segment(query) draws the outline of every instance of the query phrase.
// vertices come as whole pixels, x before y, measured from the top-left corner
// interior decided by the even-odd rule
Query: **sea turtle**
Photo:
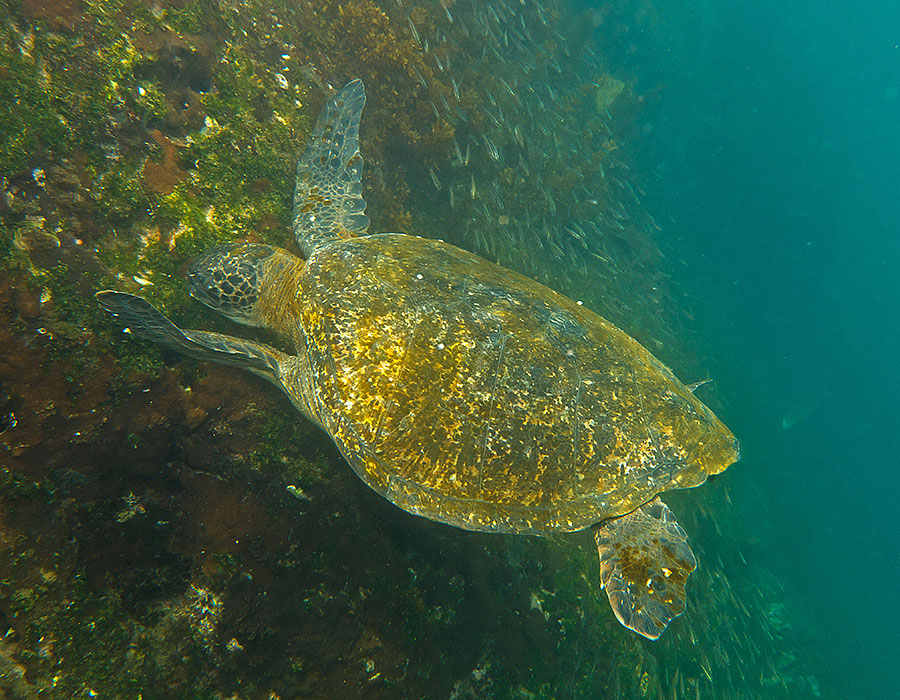
[[[304,259],[274,246],[243,243],[216,248],[194,261],[188,276],[193,297],[239,323],[269,328],[295,347],[292,355],[265,344],[211,332],[179,329],[143,298],[115,291],[98,292],[98,302],[138,335],[197,357],[236,365],[264,377],[282,389],[301,413],[329,435],[353,469],[371,488],[405,511],[468,530],[539,535],[592,528],[599,551],[601,584],[620,623],[651,639],[658,638],[670,621],[685,610],[685,579],[697,567],[685,533],[657,494],[670,489],[697,486],[738,459],[735,436],[671,372],[631,337],[588,309],[534,281],[441,241],[398,233],[366,234],[369,223],[362,194],[358,129],[365,96],[363,84],[356,79],[340,90],[322,111],[297,171],[292,228]]]

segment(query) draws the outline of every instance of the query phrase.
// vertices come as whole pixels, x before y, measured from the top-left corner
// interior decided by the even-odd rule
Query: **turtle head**
[[[254,326],[265,325],[259,310],[260,293],[273,264],[286,252],[271,246],[256,244],[235,244],[217,247],[198,257],[192,264],[188,274],[189,292],[194,298],[238,323]]]

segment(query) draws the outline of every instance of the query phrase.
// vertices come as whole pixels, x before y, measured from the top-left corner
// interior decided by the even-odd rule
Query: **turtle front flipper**
[[[357,78],[344,86],[323,109],[318,118],[305,152],[298,163],[293,210],[293,228],[296,241],[307,258],[317,248],[334,239],[351,237],[366,233],[370,220],[365,214],[366,203],[362,195],[361,182],[363,160],[359,151],[359,124],[365,100],[364,84]]]
[[[240,367],[259,375],[279,385],[280,368],[287,356],[267,345],[212,332],[180,329],[161,312],[143,298],[129,293],[107,290],[95,293],[95,297],[102,307],[115,316],[136,335],[200,359],[214,361]]]
[[[622,625],[652,640],[659,638],[671,620],[684,612],[686,603],[685,586],[688,575],[696,569],[696,560],[687,542],[687,535],[676,521],[670,509],[658,497],[627,515],[606,521],[595,527],[594,534],[600,557],[601,587],[605,589],[614,613]]]

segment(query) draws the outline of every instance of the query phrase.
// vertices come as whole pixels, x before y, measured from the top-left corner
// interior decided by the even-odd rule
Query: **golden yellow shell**
[[[297,278],[297,318],[290,329],[300,354],[308,357],[311,409],[357,473],[372,488],[406,511],[470,530],[543,534],[554,530],[573,531],[631,511],[666,489],[695,486],[737,459],[735,437],[673,374],[632,338],[596,314],[536,282],[442,242],[400,234],[382,234],[339,241],[314,252]]]

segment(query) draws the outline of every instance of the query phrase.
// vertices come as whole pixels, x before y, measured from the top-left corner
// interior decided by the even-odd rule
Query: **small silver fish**
[[[693,393],[700,387],[704,385],[713,381],[712,377],[707,379],[699,381],[686,385],[686,388]]]
[[[494,144],[487,135],[483,135],[483,140],[490,156],[492,160],[496,161],[500,161],[500,156],[498,150]]]
[[[460,91],[459,86],[455,80],[455,79],[451,77],[451,83],[453,90],[453,94],[458,103],[460,100]]]
[[[424,77],[417,67],[411,66],[419,81],[423,87],[427,88],[427,83]]]
[[[460,163],[464,160],[458,143],[454,135],[452,140],[455,154],[457,159]]]
[[[407,17],[408,23],[413,37],[416,42],[420,44],[422,43],[420,37],[419,33],[411,17]]]
[[[433,183],[436,189],[439,191],[443,188],[440,182],[436,173],[432,167],[429,167],[429,173],[431,177]]]
[[[447,18],[450,24],[453,24],[454,20],[448,8],[443,0],[439,0],[440,5],[444,10]]]

